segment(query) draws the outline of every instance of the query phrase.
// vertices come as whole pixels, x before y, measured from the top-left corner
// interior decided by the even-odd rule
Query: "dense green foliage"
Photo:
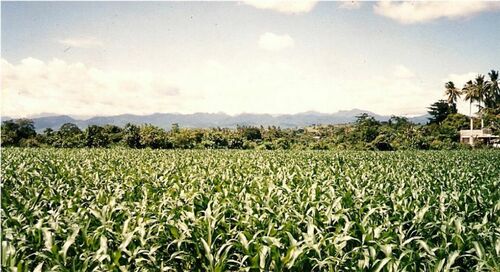
[[[289,149],[301,150],[322,149],[338,150],[340,149],[377,150],[447,149],[468,148],[459,143],[459,129],[468,127],[469,118],[460,114],[449,114],[439,123],[434,123],[427,125],[420,125],[409,122],[407,118],[401,117],[393,117],[386,122],[379,122],[369,115],[363,114],[358,117],[356,123],[344,125],[322,125],[293,129],[282,129],[278,127],[239,127],[235,129],[218,128],[204,129],[189,129],[176,127],[168,131],[152,125],[138,125],[128,124],[123,128],[111,125],[101,126],[91,125],[83,131],[73,124],[64,124],[57,132],[49,129],[40,134],[36,134],[34,128],[29,139],[15,140],[10,140],[9,135],[16,135],[16,132],[9,132],[10,125],[17,122],[9,121],[2,126],[2,146],[38,147],[60,147],[64,148],[85,147],[111,147],[120,146],[134,148],[173,149]]]
[[[429,120],[430,125],[435,123],[438,124],[442,122],[451,114],[455,114],[457,113],[456,104],[454,103],[448,103],[447,101],[443,100],[439,100],[431,105],[428,112],[431,117]]]
[[[208,271],[240,270],[293,271],[327,270],[336,271],[368,270],[373,271],[498,271],[500,256],[500,152],[492,150],[472,151],[409,152],[237,151],[99,149],[30,149],[4,148],[2,152],[2,269],[15,268],[19,271],[143,271],[147,270]],[[369,137],[369,131],[361,131],[362,136]]]

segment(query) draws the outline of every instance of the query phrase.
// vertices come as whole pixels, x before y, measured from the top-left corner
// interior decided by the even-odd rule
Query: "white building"
[[[480,141],[486,144],[495,144],[496,141],[500,139],[500,136],[494,135],[492,133],[490,129],[471,129],[467,130],[460,130],[460,142],[463,143],[468,143],[473,146],[476,142]]]

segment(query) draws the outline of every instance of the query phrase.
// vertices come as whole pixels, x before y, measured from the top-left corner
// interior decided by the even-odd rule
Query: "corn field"
[[[95,149],[8,149],[3,149],[1,161],[2,268],[6,271],[500,271],[500,151],[395,152],[249,151],[230,151]]]

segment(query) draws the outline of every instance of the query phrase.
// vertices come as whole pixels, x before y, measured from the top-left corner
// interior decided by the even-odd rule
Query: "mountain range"
[[[387,121],[391,116],[378,115],[372,112],[358,109],[353,109],[331,113],[323,113],[312,111],[294,114],[282,114],[278,115],[245,113],[233,116],[223,113],[196,113],[190,114],[168,113],[156,113],[148,115],[140,115],[126,114],[111,116],[97,116],[86,119],[76,118],[66,115],[56,115],[44,114],[36,116],[31,116],[37,131],[41,131],[47,128],[58,129],[65,123],[73,123],[83,129],[90,125],[101,125],[110,124],[123,127],[127,123],[138,124],[150,124],[161,127],[165,129],[170,129],[173,123],[177,123],[180,127],[191,128],[199,128],[220,127],[233,128],[238,125],[257,126],[278,126],[284,128],[304,127],[309,125],[344,124],[354,122],[358,116],[364,113],[374,117],[379,121]],[[422,115],[408,118],[411,122],[423,124],[427,122],[428,115]],[[6,116],[2,116],[2,121],[12,119]]]

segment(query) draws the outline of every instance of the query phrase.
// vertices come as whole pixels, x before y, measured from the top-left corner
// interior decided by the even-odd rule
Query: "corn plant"
[[[256,151],[239,151],[92,149],[5,149],[1,153],[1,220],[2,234],[1,267],[7,271],[500,271],[500,151],[390,152]]]

